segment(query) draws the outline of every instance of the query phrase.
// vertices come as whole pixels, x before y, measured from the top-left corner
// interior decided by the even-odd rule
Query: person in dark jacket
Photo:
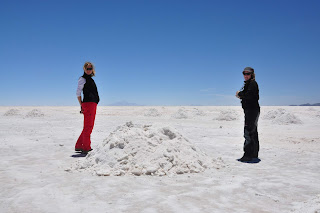
[[[91,62],[86,62],[83,67],[85,73],[78,79],[77,97],[82,110],[79,112],[84,114],[84,123],[83,130],[77,141],[75,147],[75,151],[80,151],[83,153],[87,153],[92,150],[91,145],[91,141],[90,137],[93,129],[95,118],[97,105],[100,101],[97,88],[95,83],[92,77],[95,76],[95,71],[94,66]],[[81,98],[81,93],[83,90],[83,101]]]
[[[254,69],[250,67],[246,67],[243,72],[244,80],[245,78],[244,85],[241,91],[236,91],[236,97],[240,98],[241,100],[242,107],[244,111],[245,116],[244,133],[245,142],[244,143],[244,153],[243,157],[238,160],[244,162],[248,162],[258,158],[259,148],[259,143],[257,127],[258,127],[258,119],[260,114],[259,95],[259,88],[257,83],[255,80],[255,76]]]

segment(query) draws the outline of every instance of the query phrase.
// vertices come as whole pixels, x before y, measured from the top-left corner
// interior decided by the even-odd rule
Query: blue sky
[[[233,96],[243,85],[242,69],[247,66],[255,68],[256,78],[260,88],[260,105],[284,105],[320,102],[320,12],[320,1],[316,0],[228,0],[224,1],[186,0],[118,0],[110,1],[32,0],[28,1],[2,0],[0,19],[1,32],[0,47],[0,58],[2,69],[0,105],[78,105],[76,94],[77,80],[83,73],[82,67],[85,61],[92,61],[95,65],[97,74],[95,80],[98,87],[102,106],[121,101],[146,105],[240,105],[239,100]]]

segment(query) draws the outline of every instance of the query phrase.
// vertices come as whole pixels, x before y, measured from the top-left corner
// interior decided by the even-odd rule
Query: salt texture
[[[158,112],[158,110],[154,108],[153,108],[149,109],[144,113],[144,116],[153,117],[158,117],[162,115]]]
[[[309,212],[316,213],[320,213],[320,194],[319,194],[314,197],[310,199],[306,200],[305,201],[296,203],[296,205],[298,208],[291,212],[298,213],[302,213]]]
[[[94,150],[88,154],[84,161],[80,162],[75,166],[75,170],[88,170],[99,176],[111,176],[134,175],[138,176],[143,175],[154,175],[159,176],[179,174],[190,173],[197,173],[202,172],[206,169],[211,168],[218,168],[224,165],[222,160],[215,160],[209,157],[198,148],[191,143],[177,131],[169,127],[159,127],[152,125],[139,125],[128,121],[125,125],[119,126]]]
[[[302,121],[293,114],[288,112],[284,109],[280,108],[281,109],[273,110],[269,111],[263,118],[267,120],[271,120],[274,123],[282,125],[295,124],[302,124]]]
[[[179,109],[177,112],[172,115],[173,118],[180,119],[184,119],[188,118],[188,116],[187,112],[183,109]]]
[[[227,111],[221,111],[217,118],[216,119],[216,120],[223,121],[230,121],[237,120],[239,116],[235,111],[229,110],[225,110]]]
[[[11,109],[7,111],[4,115],[5,116],[14,116],[19,115],[19,110],[15,109]]]
[[[43,117],[44,116],[44,112],[43,114],[40,110],[36,109],[33,109],[33,110],[29,112],[26,116],[27,117]]]

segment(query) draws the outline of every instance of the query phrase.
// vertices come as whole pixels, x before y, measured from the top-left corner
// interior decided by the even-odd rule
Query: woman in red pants
[[[90,136],[93,129],[95,118],[97,105],[100,101],[97,88],[95,83],[92,77],[95,76],[95,70],[93,64],[87,61],[83,66],[84,72],[83,76],[79,78],[77,92],[77,97],[81,107],[80,113],[84,113],[84,125],[83,130],[77,141],[75,147],[75,151],[80,151],[84,153],[87,153],[92,150]],[[82,101],[81,94],[83,90],[83,99]]]

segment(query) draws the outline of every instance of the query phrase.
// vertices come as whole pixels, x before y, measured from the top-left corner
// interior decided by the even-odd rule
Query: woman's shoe
[[[91,150],[82,150],[82,153],[86,154],[94,149],[89,149]]]
[[[238,161],[243,162],[248,162],[252,161],[252,157],[243,156],[242,158],[238,159]]]

